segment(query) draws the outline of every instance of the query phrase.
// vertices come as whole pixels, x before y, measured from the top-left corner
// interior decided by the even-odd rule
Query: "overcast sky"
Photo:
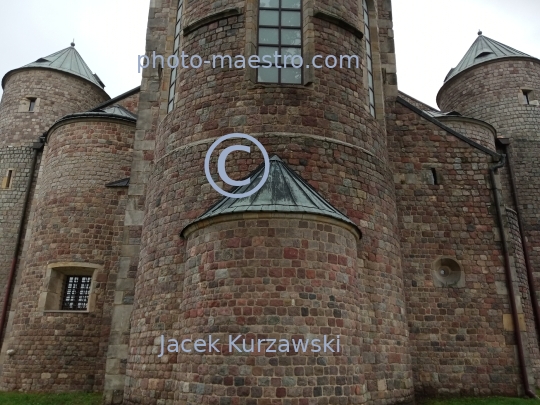
[[[113,97],[140,85],[140,76],[137,72],[137,55],[144,53],[146,29],[149,0],[1,0],[0,25],[0,78],[11,69],[17,68],[69,46],[74,37],[76,48],[92,70],[98,74],[106,86],[106,91]],[[484,35],[536,57],[540,57],[540,25],[537,20],[540,15],[540,0],[393,0],[393,14],[398,70],[399,89],[435,107],[435,97],[449,70],[457,65],[476,38],[478,29],[482,29]]]

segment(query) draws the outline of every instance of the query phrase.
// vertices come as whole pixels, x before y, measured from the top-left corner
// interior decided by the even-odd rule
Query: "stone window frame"
[[[96,285],[97,275],[104,269],[101,265],[89,263],[71,262],[62,262],[58,263],[52,263],[48,265],[39,298],[38,305],[38,310],[47,313],[91,313],[95,311],[96,297]],[[92,278],[88,299],[87,308],[84,310],[62,310],[63,292],[65,281],[67,276],[88,276]]]
[[[8,168],[6,172],[6,176],[2,178],[1,187],[2,190],[9,190],[13,189],[13,182],[15,173],[15,169],[13,168]]]
[[[41,100],[39,97],[32,95],[27,95],[20,101],[19,106],[18,112],[23,113],[35,113],[39,112],[40,108]],[[30,110],[31,101],[35,102],[33,110]]]
[[[520,88],[520,90],[518,96],[519,101],[521,105],[539,106],[540,104],[540,103],[536,94],[536,91],[530,88]]]

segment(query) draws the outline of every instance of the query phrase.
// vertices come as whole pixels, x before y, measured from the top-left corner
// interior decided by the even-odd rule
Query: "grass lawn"
[[[419,401],[420,405],[531,405],[540,404],[540,401],[531,399],[515,398],[493,397],[488,398],[468,398],[446,399],[435,399]]]
[[[0,405],[100,405],[102,400],[102,394],[98,393],[75,393],[53,394],[22,393],[14,392],[0,392]]]

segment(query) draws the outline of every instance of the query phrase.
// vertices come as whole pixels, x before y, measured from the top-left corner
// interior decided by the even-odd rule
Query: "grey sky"
[[[92,70],[98,74],[106,86],[106,91],[113,97],[139,85],[141,76],[137,73],[137,55],[144,53],[146,29],[149,0],[2,0],[0,19],[0,78],[10,70],[24,65],[69,46],[71,40],[75,37],[76,48]],[[435,96],[450,68],[455,67],[476,38],[478,29],[482,29],[486,36],[536,57],[540,57],[540,25],[537,21],[540,10],[540,0],[393,0],[393,12],[398,71],[398,82],[401,90],[435,107]]]

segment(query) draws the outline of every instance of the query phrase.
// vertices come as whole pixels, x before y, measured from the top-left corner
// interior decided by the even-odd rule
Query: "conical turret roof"
[[[269,176],[263,187],[251,196],[244,198],[237,198],[225,197],[187,227],[196,223],[219,215],[250,212],[278,212],[295,213],[316,214],[334,218],[352,225],[361,233],[356,224],[325,200],[308,183],[292,170],[277,156],[273,156],[270,160]],[[264,174],[264,165],[262,165],[248,176],[251,180],[249,185],[238,187],[230,192],[234,194],[242,194],[248,192],[259,184]]]
[[[471,67],[490,60],[499,59],[509,57],[531,57],[531,56],[494,40],[483,35],[480,31],[478,37],[472,45],[459,64],[455,68],[451,69],[446,78],[445,77],[445,82],[449,80],[453,77]]]
[[[105,86],[101,81],[97,75],[93,74],[91,70],[76,49],[73,43],[70,47],[63,49],[48,56],[40,58],[34,62],[28,64],[20,68],[22,69],[31,68],[41,68],[58,70],[78,76],[89,81],[103,89]],[[2,84],[4,85],[6,74]]]

